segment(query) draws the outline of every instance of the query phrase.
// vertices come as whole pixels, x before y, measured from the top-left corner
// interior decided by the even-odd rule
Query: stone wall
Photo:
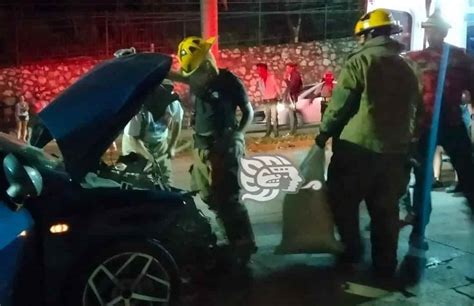
[[[353,39],[339,39],[320,42],[311,42],[307,43],[272,46],[252,47],[244,49],[233,49],[222,50],[221,55],[220,66],[228,68],[238,75],[244,82],[248,91],[251,101],[257,105],[260,97],[257,84],[258,77],[255,64],[260,62],[268,64],[270,70],[275,74],[277,80],[281,85],[286,63],[290,62],[297,63],[302,74],[304,84],[311,84],[319,81],[325,72],[332,71],[337,75],[340,70],[346,55],[352,51],[356,45]]]
[[[321,42],[311,42],[307,43],[230,49],[221,50],[219,65],[232,71],[243,80],[253,103],[258,104],[259,94],[257,87],[257,77],[255,64],[261,62],[267,63],[279,82],[281,82],[286,63],[291,62],[299,64],[305,84],[310,84],[318,81],[326,71],[333,71],[337,74],[345,57],[355,46],[353,39],[340,39]],[[97,63],[99,59],[87,58],[75,58],[66,60],[45,62],[22,66],[0,69],[0,121],[11,120],[12,114],[12,106],[20,95],[24,95],[34,111],[39,111],[44,107],[61,92]],[[177,90],[182,96],[186,104],[188,93],[186,86],[178,86]],[[175,57],[174,64],[176,68],[177,62]]]

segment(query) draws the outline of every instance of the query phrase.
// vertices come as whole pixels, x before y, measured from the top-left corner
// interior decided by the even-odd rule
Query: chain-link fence
[[[142,13],[121,12],[105,13],[99,15],[71,14],[59,16],[55,14],[25,17],[18,13],[6,14],[0,21],[0,59],[0,64],[4,66],[28,63],[49,59],[83,56],[110,57],[116,49],[133,46],[142,51],[151,51],[170,53],[174,51],[179,41],[184,37],[190,35],[200,35],[200,17],[199,12]],[[219,19],[220,47],[251,46],[265,44],[275,44],[316,40],[349,36],[352,34],[353,24],[361,12],[359,5],[349,3],[342,5],[327,5],[311,9],[288,11],[253,9],[248,11],[242,10],[235,12],[220,12]]]

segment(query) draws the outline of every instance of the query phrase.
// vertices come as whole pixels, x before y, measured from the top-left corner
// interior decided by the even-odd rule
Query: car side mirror
[[[3,161],[3,167],[6,178],[10,186],[7,190],[7,194],[13,199],[26,199],[24,198],[39,196],[43,188],[43,181],[41,175],[38,170],[32,167],[22,165],[16,157],[12,154],[8,154]]]

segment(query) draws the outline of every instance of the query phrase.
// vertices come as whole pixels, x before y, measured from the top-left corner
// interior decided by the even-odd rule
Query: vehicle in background
[[[320,123],[321,119],[320,109],[321,105],[321,99],[320,94],[323,83],[322,82],[305,85],[299,95],[296,103],[298,126],[298,128],[317,125]],[[265,131],[266,127],[265,106],[262,104],[254,108],[254,119],[248,130],[252,132],[256,132]],[[289,104],[280,101],[277,106],[279,126],[285,128],[289,128]]]

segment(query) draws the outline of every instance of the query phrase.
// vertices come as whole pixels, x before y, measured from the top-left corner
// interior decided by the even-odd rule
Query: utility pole
[[[327,38],[327,31],[328,15],[328,9],[327,2],[325,6],[324,19],[324,40],[328,39]]]
[[[16,9],[15,16],[15,52],[16,64],[17,66],[20,65],[20,41],[19,34],[20,36],[19,25],[19,15],[17,10]]]
[[[258,22],[258,44],[259,46],[262,45],[262,0],[259,0],[259,5]]]
[[[216,37],[216,40],[211,50],[211,51],[217,60],[219,55],[218,38],[218,0],[200,0],[201,16],[201,27],[202,37],[206,39],[212,37]]]

